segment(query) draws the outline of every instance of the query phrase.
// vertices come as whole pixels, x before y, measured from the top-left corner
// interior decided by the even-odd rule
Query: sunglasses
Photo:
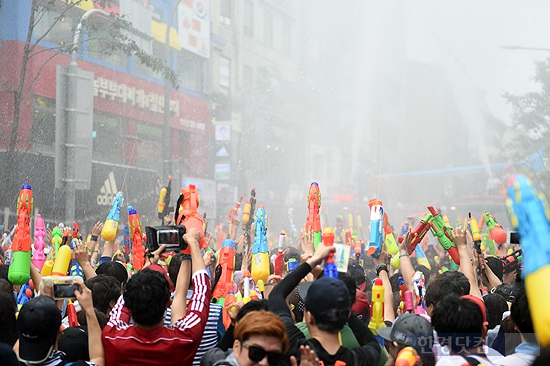
[[[249,353],[248,356],[250,360],[257,363],[263,360],[267,355],[269,366],[278,366],[283,358],[283,354],[278,352],[269,352],[260,347],[247,344],[243,342],[242,346],[248,349]]]

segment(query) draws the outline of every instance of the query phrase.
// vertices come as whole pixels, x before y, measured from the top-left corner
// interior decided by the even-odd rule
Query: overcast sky
[[[519,94],[538,89],[532,79],[534,72],[534,60],[543,60],[550,55],[550,51],[516,50],[503,50],[499,46],[508,45],[527,47],[550,48],[550,0],[509,1],[495,0],[474,1],[470,0],[451,1],[431,0],[407,0],[407,56],[411,59],[428,63],[443,65],[450,79],[468,74],[470,79],[484,94],[490,110],[494,115],[509,124],[511,109],[501,96],[504,92]]]

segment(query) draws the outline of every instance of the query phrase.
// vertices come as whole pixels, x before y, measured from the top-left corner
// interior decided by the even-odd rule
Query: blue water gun
[[[374,257],[372,258],[377,258],[380,254],[384,240],[384,212],[382,206],[382,201],[374,198],[369,201],[370,213],[370,231],[369,238],[368,255]]]
[[[252,252],[252,257],[251,276],[257,283],[259,279],[266,282],[270,274],[270,266],[269,251],[267,239],[267,229],[268,225],[267,214],[264,206],[258,206],[255,218],[255,234]]]
[[[72,276],[78,276],[82,278],[85,278],[83,270],[79,263],[74,260],[71,259],[71,262],[69,270],[69,275]],[[74,249],[78,243],[78,239],[74,238],[71,241],[70,246],[71,250],[75,250]]]
[[[510,178],[508,185],[508,196],[506,203],[512,226],[517,230],[521,239],[521,244],[523,251],[523,266],[522,275],[525,280],[525,286],[534,327],[536,332],[539,336],[540,345],[546,347],[550,345],[550,312],[546,309],[550,302],[550,292],[543,290],[550,280],[550,207],[546,198],[537,188],[527,176],[517,175]]]
[[[107,217],[101,233],[102,238],[106,241],[113,241],[116,237],[118,230],[118,226],[120,218],[120,212],[124,199],[123,191],[119,191],[116,195],[113,201],[112,207]]]

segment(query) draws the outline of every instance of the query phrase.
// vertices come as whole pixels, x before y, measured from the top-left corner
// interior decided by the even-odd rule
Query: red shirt
[[[186,317],[168,326],[162,326],[152,329],[144,329],[129,324],[131,314],[124,304],[123,296],[121,296],[112,310],[109,321],[102,333],[102,340],[107,365],[111,366],[118,365],[147,365],[156,364],[166,366],[170,365],[179,366],[192,365],[195,354],[199,346],[209,313],[209,305],[211,297],[210,280],[205,270],[193,273],[194,292],[187,307]]]

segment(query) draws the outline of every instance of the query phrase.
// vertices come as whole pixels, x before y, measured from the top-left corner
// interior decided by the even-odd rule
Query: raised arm
[[[467,243],[466,234],[466,230],[464,230],[462,226],[458,226],[454,231],[451,231],[455,244],[459,252],[460,260],[460,264],[459,271],[463,273],[468,279],[470,283],[470,294],[471,294],[477,297],[482,298],[481,294],[479,290],[477,279],[474,270]]]
[[[76,283],[81,287],[81,291],[75,290],[76,297],[80,305],[86,314],[86,318],[88,334],[88,345],[90,361],[94,362],[99,366],[105,366],[105,360],[104,351],[101,339],[102,330],[101,329],[96,315],[94,309],[92,298],[92,293],[90,289],[86,287],[84,283]]]

